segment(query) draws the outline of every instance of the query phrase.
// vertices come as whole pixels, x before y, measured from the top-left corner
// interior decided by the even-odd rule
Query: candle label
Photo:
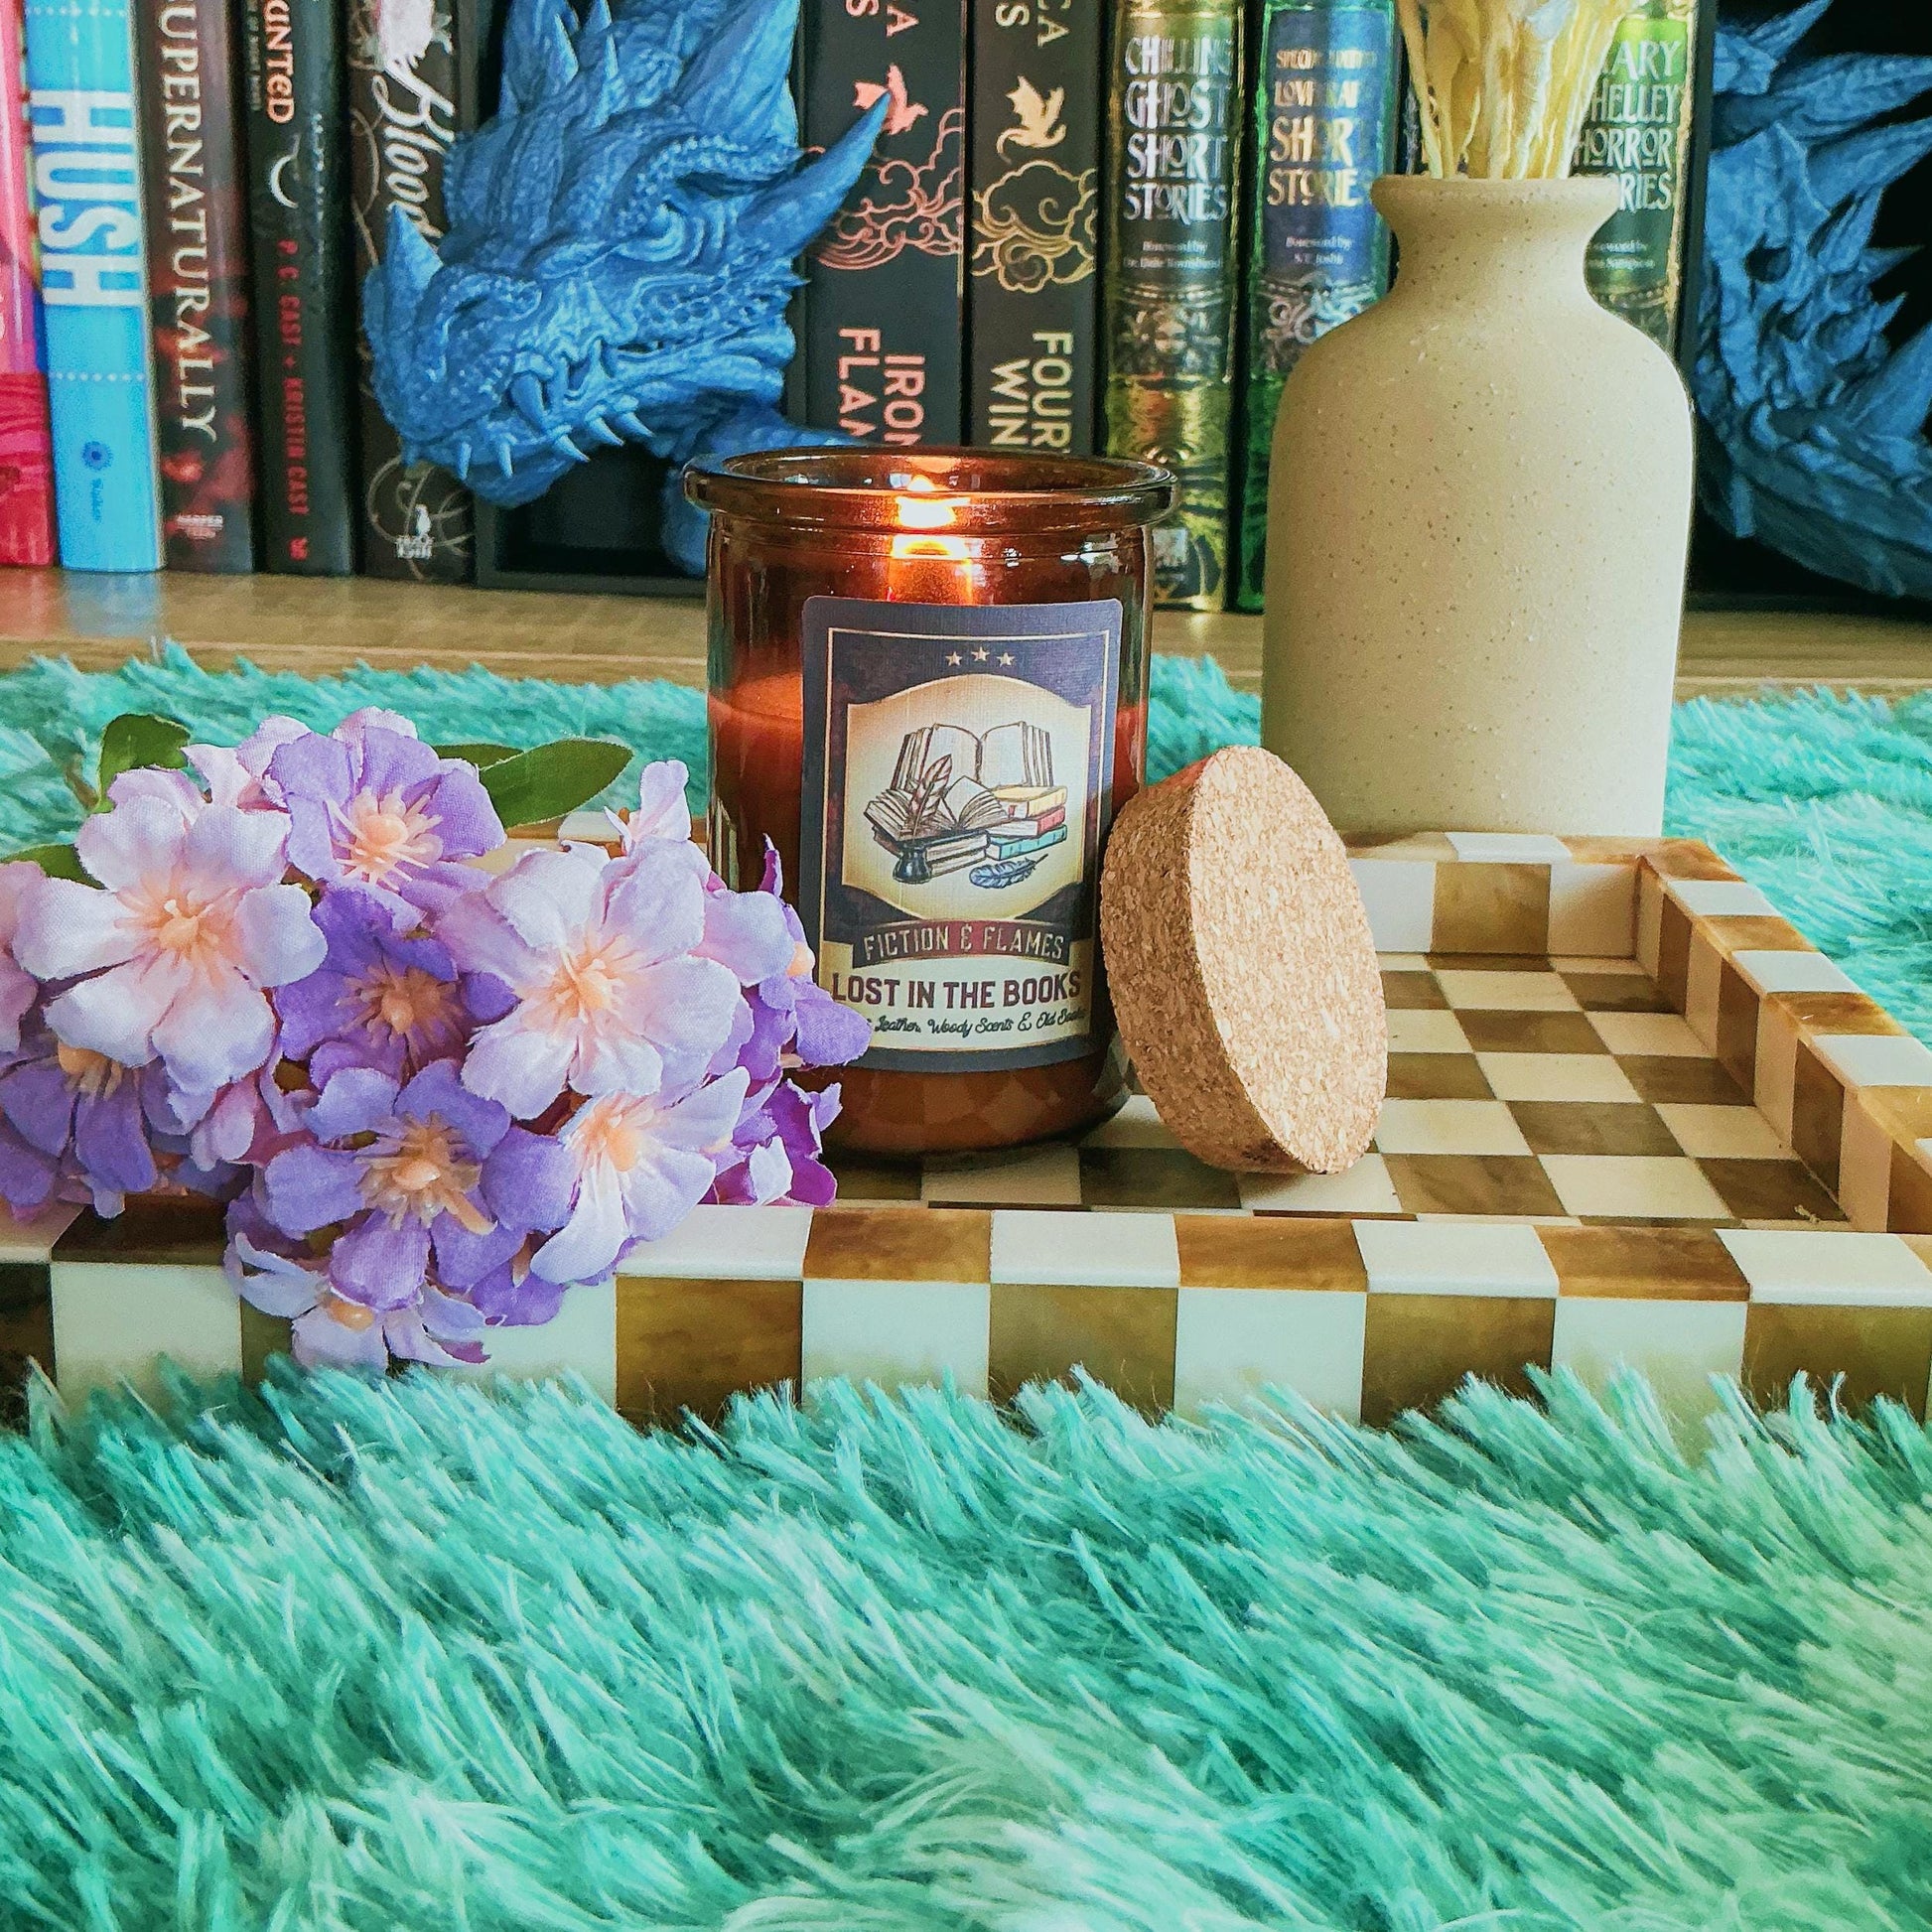
[[[875,1038],[862,1067],[934,1072],[1011,1069],[1072,1058],[1091,1050],[1097,943],[1098,854],[1110,815],[1121,627],[1120,602],[988,606],[933,605],[816,597],[803,610],[804,756],[798,898],[822,987],[873,1023]]]

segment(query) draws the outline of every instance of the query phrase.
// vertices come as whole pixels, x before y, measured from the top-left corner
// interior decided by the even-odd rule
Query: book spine
[[[135,116],[132,29],[126,0],[29,0],[26,10],[27,67],[45,320],[58,527],[62,563],[74,570],[151,571],[160,566],[154,404],[149,357],[142,189]]]
[[[0,0],[0,565],[45,566],[54,560],[53,466],[40,298],[34,271],[35,249],[27,155],[23,0]]]
[[[392,208],[397,208],[431,242],[440,242],[448,225],[442,193],[445,162],[461,121],[462,24],[447,6],[426,5],[414,12],[375,0],[349,0],[347,55],[351,205],[356,288],[382,257]],[[471,494],[448,471],[427,462],[405,463],[400,439],[375,402],[367,342],[356,330],[359,402],[361,552],[366,575],[404,580],[465,583],[473,572],[474,520]]]
[[[1394,165],[1401,99],[1398,23],[1390,0],[1270,0],[1260,25],[1252,131],[1254,145],[1244,338],[1245,383],[1241,410],[1237,609],[1262,608],[1270,452],[1283,385],[1303,352],[1319,337],[1380,299],[1389,285],[1390,236],[1368,199],[1372,183]]]
[[[1620,21],[1580,140],[1575,172],[1616,178],[1622,206],[1587,246],[1585,274],[1597,299],[1670,349],[1676,347],[1683,283],[1690,153],[1695,134],[1697,0],[1650,0]]]
[[[802,312],[803,407],[810,426],[840,431],[857,441],[894,445],[958,444],[963,437],[965,0],[938,0],[914,13],[915,0],[807,0],[801,23],[802,64],[801,138],[808,151],[825,149],[884,93],[890,111],[872,158],[843,207],[808,255]]]
[[[354,472],[341,23],[331,0],[241,0],[246,71],[248,176],[252,239],[264,566],[271,572],[345,576],[354,570]]]
[[[1236,203],[1242,26],[1242,0],[1120,0],[1110,55],[1110,138],[1103,278],[1106,357],[1106,447],[1111,455],[1160,460],[1175,473],[1179,485],[1177,509],[1153,531],[1155,590],[1161,604],[1211,612],[1224,607],[1228,583],[1231,382],[1234,352]]]
[[[972,0],[972,84],[968,311],[968,435],[974,446],[1091,455],[1096,441],[1098,394],[1096,232],[1105,75],[1102,0]]]
[[[169,568],[213,573],[247,573],[254,568],[255,449],[248,385],[248,266],[235,48],[226,0],[140,0],[140,59],[162,533]]]

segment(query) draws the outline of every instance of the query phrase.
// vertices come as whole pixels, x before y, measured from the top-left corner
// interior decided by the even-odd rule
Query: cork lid
[[[1257,748],[1229,748],[1138,796],[1122,810],[1108,842],[1101,885],[1101,932],[1106,971],[1124,1042],[1164,1123],[1190,1153],[1223,1169],[1334,1173],[1355,1163],[1369,1147],[1386,1089],[1388,1037],[1380,975],[1369,920],[1340,840],[1309,789],[1286,763]]]

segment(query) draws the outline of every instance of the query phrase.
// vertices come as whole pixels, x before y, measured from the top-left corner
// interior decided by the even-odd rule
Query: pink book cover
[[[54,561],[52,450],[30,203],[23,56],[23,0],[0,0],[0,564],[46,566]]]

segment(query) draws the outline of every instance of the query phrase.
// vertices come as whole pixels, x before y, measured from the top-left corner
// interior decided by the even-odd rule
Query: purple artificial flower
[[[536,1118],[568,1087],[585,1096],[646,1096],[693,1086],[729,1036],[740,998],[738,976],[717,961],[693,956],[705,930],[705,862],[695,848],[658,841],[620,861],[591,846],[534,851],[439,918],[438,929],[459,967],[500,980],[515,1000],[506,1013],[474,1036],[463,1074],[472,1091],[499,1102],[520,1119]]]
[[[590,1101],[563,1126],[558,1137],[574,1171],[575,1187],[569,1217],[532,1260],[533,1274],[556,1283],[601,1280],[632,1244],[659,1239],[679,1223],[713,1186],[719,1155],[728,1155],[748,1086],[741,1068],[667,1103],[660,1097],[613,1093]]]
[[[19,1211],[47,1201],[60,1177],[83,1176],[100,1213],[118,1213],[122,1196],[154,1187],[159,1175],[150,1141],[150,1110],[165,1093],[166,1077],[159,1065],[125,1065],[91,1051],[64,1044],[38,1017],[0,1076],[0,1112],[18,1137],[46,1165],[47,1182],[38,1203],[16,1203],[9,1181],[21,1169],[12,1161],[0,1175],[0,1188]]]
[[[39,983],[14,958],[14,942],[26,901],[46,879],[39,867],[30,861],[0,864],[0,1050],[10,1051],[20,1044],[22,1022],[40,993]]]
[[[207,1094],[193,1094],[165,1081],[161,1098],[149,1109],[154,1125],[168,1137],[167,1145],[181,1147],[189,1167],[208,1175],[244,1166],[258,1168],[300,1137],[309,1097],[306,1093],[284,1091],[276,1079],[279,1054],[257,1073]]]
[[[166,1091],[166,1074],[158,1063],[132,1067],[59,1041],[38,1013],[29,1018],[16,1049],[0,1057],[0,1194],[16,1214],[32,1215],[56,1198],[88,1202],[103,1216],[119,1213],[124,1195],[154,1188],[160,1175],[154,1150],[155,1115]]]
[[[336,1292],[324,1263],[306,1255],[264,1216],[257,1202],[245,1195],[229,1204],[226,1269],[240,1297],[265,1312],[291,1319],[293,1354],[302,1365],[383,1370],[391,1357],[442,1364],[483,1362],[482,1312],[469,1302],[426,1283],[399,1304],[379,1310]]]
[[[74,840],[80,860],[99,887],[49,878],[25,896],[14,945],[19,963],[41,981],[75,980],[46,1006],[47,1021],[61,1040],[127,1065],[142,1065],[159,1055],[184,1091],[210,1093],[263,1067],[275,1047],[275,1021],[267,991],[303,978],[320,963],[327,949],[302,889],[284,884],[286,821],[277,813],[207,804],[188,817],[184,801],[144,791],[87,820]]]
[[[284,744],[312,735],[310,728],[287,716],[277,714],[267,717],[252,735],[233,748],[194,744],[184,747],[184,756],[206,782],[211,801],[246,810],[282,809],[284,801],[279,787],[268,774],[273,756]]]
[[[11,1214],[22,1220],[31,1219],[64,1193],[63,1181],[69,1176],[67,1163],[49,1156],[20,1135],[9,1120],[0,1115],[0,1195]]]
[[[459,1056],[475,1024],[500,1018],[508,1003],[497,982],[460,981],[448,948],[434,937],[401,935],[386,904],[357,888],[333,888],[324,894],[313,914],[329,948],[317,971],[277,992],[275,1003],[282,1023],[281,1051],[290,1059],[308,1063],[311,1083],[319,1089],[343,1066],[374,1067],[400,1080],[437,1060]]]
[[[560,1222],[567,1202],[568,1165],[555,1143],[513,1128],[505,1110],[463,1086],[454,1061],[438,1061],[404,1084],[374,1068],[348,1067],[333,1075],[305,1117],[306,1140],[276,1155],[261,1172],[256,1194],[265,1219],[285,1236],[305,1236],[334,1227],[326,1269],[334,1293],[382,1312],[409,1307],[423,1288],[433,1255],[444,1286],[466,1288],[510,1258],[533,1228]]]
[[[803,928],[795,938],[786,922],[784,906],[763,892],[734,893],[706,867],[703,874],[705,897],[702,934],[692,952],[727,966],[745,987],[792,970]],[[625,817],[607,813],[618,827],[623,854],[620,868],[666,844],[687,854],[695,851],[690,839],[690,819],[685,801],[686,767],[678,760],[660,760],[645,765],[641,774],[639,806]]]
[[[662,839],[681,844],[691,841],[691,816],[687,802],[688,769],[680,760],[668,759],[645,763],[639,778],[639,805],[627,814],[606,813],[617,830],[623,852],[628,855],[644,839]]]
[[[398,720],[378,724],[359,714],[332,736],[305,734],[281,744],[268,763],[268,779],[282,793],[290,819],[289,858],[304,874],[324,885],[347,884],[366,890],[388,908],[401,930],[481,885],[481,874],[462,862],[502,845],[504,831],[475,768],[461,759],[443,759]]]
[[[871,1027],[864,1017],[837,1003],[815,982],[813,957],[797,914],[782,898],[782,869],[776,850],[767,842],[763,877],[758,893],[739,897],[762,897],[779,909],[792,950],[784,968],[759,980],[747,994],[752,1020],[749,1035],[735,1048],[734,1061],[747,1069],[756,1091],[773,1080],[788,1062],[809,1067],[845,1064],[859,1057],[871,1042]]]
[[[712,1199],[729,1204],[763,1205],[784,1202],[813,1206],[828,1205],[836,1196],[836,1179],[820,1159],[823,1133],[840,1111],[840,1088],[835,1084],[816,1092],[806,1091],[785,1078],[750,1095],[734,1134],[731,1154],[721,1165]]]

